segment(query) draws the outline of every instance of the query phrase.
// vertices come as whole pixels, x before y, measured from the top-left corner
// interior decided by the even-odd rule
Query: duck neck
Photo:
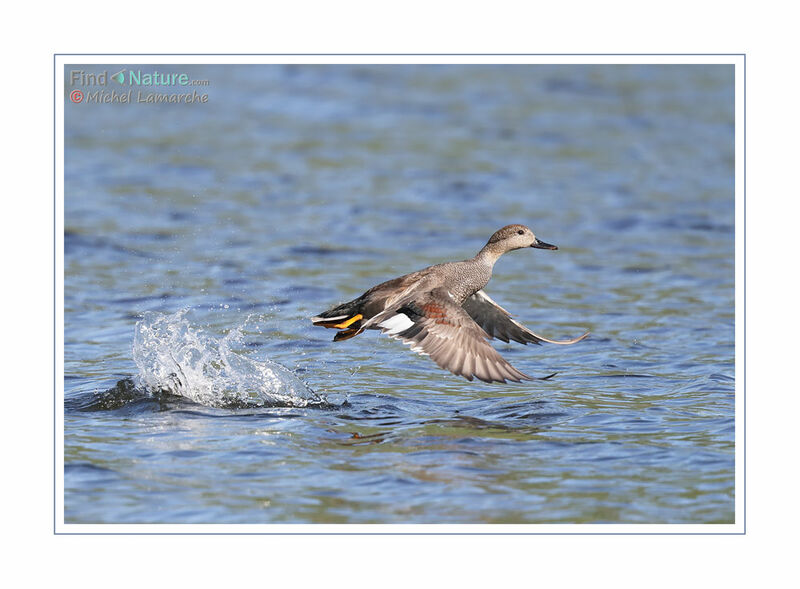
[[[487,243],[475,257],[476,260],[487,266],[491,270],[498,259],[504,252],[495,247],[497,244]]]

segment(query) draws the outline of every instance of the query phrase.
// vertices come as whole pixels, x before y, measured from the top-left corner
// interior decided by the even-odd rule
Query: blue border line
[[[186,536],[190,535],[221,536],[243,535],[254,536],[272,535],[291,536],[336,536],[340,535],[357,536],[503,536],[521,536],[544,535],[573,536],[578,535],[601,536],[714,536],[745,535],[741,532],[564,532],[415,532],[57,532],[53,535],[64,536],[95,536],[122,535],[151,536],[155,535],[164,536]],[[75,524],[79,525],[278,525],[276,524]],[[402,524],[335,524],[339,525],[404,525]],[[457,525],[495,525],[493,524],[453,524]],[[329,525],[327,524],[289,524],[293,525]],[[422,525],[450,525],[448,524],[418,524]],[[513,525],[531,525],[529,524],[509,524]],[[557,524],[567,526],[576,524]],[[636,524],[619,524],[623,525],[638,525]]]
[[[745,53],[445,53],[55,53],[54,56],[74,56],[78,57],[85,56],[365,56],[475,56],[488,56],[492,57],[515,56],[741,56],[745,57]],[[568,65],[579,65],[577,64],[564,64]]]
[[[74,535],[80,536],[99,535],[294,535],[302,536],[311,535],[370,535],[387,536],[392,535],[407,536],[411,535],[472,536],[591,535],[622,536],[626,535],[659,536],[685,535],[690,536],[710,536],[746,535],[746,459],[746,285],[746,53],[523,53],[134,53],[53,53],[53,60],[53,276],[53,506],[53,535],[59,536]],[[500,56],[728,56],[743,56],[743,213],[744,217],[743,234],[743,321],[744,325],[743,348],[743,488],[743,532],[737,532],[462,532],[240,532],[57,532],[56,507],[56,377],[56,264],[56,166],[56,76],[57,58],[69,56],[77,57],[98,55],[119,56],[151,56],[155,55],[176,56]],[[179,524],[152,524],[157,525],[183,525]]]
[[[743,512],[743,534],[746,534],[747,523],[746,512],[746,464],[747,460],[746,427],[747,414],[746,409],[746,379],[747,375],[746,366],[746,332],[747,328],[746,309],[746,268],[747,264],[746,259],[747,255],[746,244],[746,194],[747,190],[746,173],[746,55],[743,55],[743,168],[743,241],[743,343],[743,381],[742,385],[743,397]]]
[[[53,59],[53,369],[53,487],[53,530],[56,535],[57,516],[56,493],[56,442],[57,374],[57,352],[56,315],[57,311],[56,288],[57,281],[56,270],[56,250],[57,238],[56,233],[57,225],[56,221],[57,197],[56,167],[57,149],[56,109],[57,99],[56,91],[57,75],[56,71],[57,63],[57,54],[54,54]]]

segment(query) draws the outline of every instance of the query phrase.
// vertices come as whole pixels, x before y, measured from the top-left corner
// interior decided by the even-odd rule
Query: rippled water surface
[[[175,105],[65,103],[65,521],[77,523],[732,523],[734,518],[734,161],[733,67],[691,66],[158,66],[209,81],[207,104]],[[312,327],[307,318],[384,280],[437,262],[472,257],[494,231],[507,223],[525,223],[559,251],[519,250],[500,259],[486,292],[534,331],[555,339],[593,332],[576,346],[493,344],[517,368],[552,380],[488,385],[455,377],[376,331],[334,345],[331,331]]]

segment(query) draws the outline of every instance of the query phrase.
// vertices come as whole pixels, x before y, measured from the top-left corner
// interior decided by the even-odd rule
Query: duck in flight
[[[311,319],[314,325],[339,330],[332,341],[341,341],[354,337],[367,329],[378,329],[387,335],[411,346],[411,350],[430,357],[440,367],[471,381],[476,377],[485,382],[516,382],[535,379],[510,365],[487,341],[493,338],[506,342],[513,340],[522,344],[546,342],[563,345],[573,344],[589,336],[588,332],[574,339],[557,341],[538,335],[513,319],[510,314],[491,299],[483,290],[491,277],[494,264],[503,253],[522,248],[559,249],[538,239],[525,225],[514,224],[498,229],[473,259],[439,264],[376,285],[357,298],[334,307]]]

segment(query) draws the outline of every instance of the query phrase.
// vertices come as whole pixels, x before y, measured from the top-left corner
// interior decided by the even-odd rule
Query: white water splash
[[[133,345],[133,358],[139,370],[138,380],[140,385],[150,391],[168,391],[204,405],[220,407],[244,404],[258,406],[269,405],[307,406],[326,402],[288,369],[270,360],[255,360],[233,350],[241,346],[243,335],[241,325],[223,337],[206,334],[199,328],[193,327],[185,317],[188,308],[173,314],[147,313],[136,323]]]

